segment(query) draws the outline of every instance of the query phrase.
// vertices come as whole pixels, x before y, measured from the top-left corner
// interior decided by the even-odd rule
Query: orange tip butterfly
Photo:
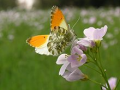
[[[40,35],[34,36],[26,40],[26,41],[30,46],[35,47],[35,52],[40,54],[51,55],[56,56],[63,52],[67,46],[69,46],[73,41],[74,39],[75,41],[76,36],[73,30],[71,30],[66,22],[66,21],[62,12],[57,6],[53,6],[51,12],[51,23],[50,28],[51,26],[51,31],[49,35]]]

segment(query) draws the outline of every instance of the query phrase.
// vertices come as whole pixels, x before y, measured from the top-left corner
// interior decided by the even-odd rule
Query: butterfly
[[[40,54],[51,55],[56,56],[63,52],[67,46],[69,46],[76,37],[76,36],[73,30],[71,30],[69,26],[66,22],[65,18],[62,12],[57,6],[53,6],[51,12],[51,19],[50,28],[51,30],[49,35],[40,35],[34,36],[26,40],[26,41],[30,46],[35,47],[35,52]]]

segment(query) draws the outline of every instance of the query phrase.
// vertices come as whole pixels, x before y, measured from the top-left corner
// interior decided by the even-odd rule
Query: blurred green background
[[[79,38],[83,37],[83,30],[90,27],[100,28],[107,24],[108,30],[102,42],[101,53],[102,62],[104,67],[107,71],[108,78],[115,77],[119,78],[120,76],[120,20],[120,1],[118,0],[91,0],[71,0],[67,1],[63,0],[36,0],[33,4],[29,3],[34,1],[30,0],[20,0],[19,2],[15,0],[0,0],[0,90],[100,90],[99,86],[89,81],[83,81],[69,82],[60,76],[58,74],[61,66],[56,65],[57,57],[41,55],[35,53],[35,50],[26,43],[26,39],[32,36],[42,34],[49,34],[50,30],[50,13],[52,5],[58,5],[64,13],[67,23],[72,27],[79,17],[80,15],[80,19],[74,28],[75,32]],[[81,71],[88,75],[92,79],[104,83],[104,82],[100,75],[89,68],[82,66]],[[70,47],[63,52],[70,54]],[[88,64],[92,67],[97,69],[93,64]],[[117,89],[120,90],[120,84]]]

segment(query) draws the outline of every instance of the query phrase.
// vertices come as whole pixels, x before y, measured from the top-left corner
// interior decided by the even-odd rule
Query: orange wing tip
[[[29,43],[31,39],[32,38],[28,38],[26,41],[26,43],[28,43],[29,45]]]
[[[57,11],[58,7],[57,6],[53,6],[51,10],[51,23],[53,18],[55,12]],[[52,23],[51,24],[52,26]]]
[[[53,6],[51,10],[51,16],[54,12],[55,14],[55,11],[59,8],[57,6]]]
[[[50,28],[51,26],[51,31],[54,31],[56,26],[57,27],[60,26],[58,27],[62,27],[67,30],[68,30],[68,26],[65,20],[64,16],[62,12],[57,6],[53,6],[51,12],[51,21]]]
[[[54,15],[58,9],[58,7],[57,6],[53,6],[51,10],[51,24],[50,25],[51,29],[53,29],[52,26],[52,22]]]
[[[38,48],[44,47],[44,45],[46,45],[48,43],[49,35],[36,35],[38,36],[34,36],[32,37],[27,39],[26,41],[30,46]]]
[[[34,46],[30,44],[31,38],[29,38],[26,40],[26,44],[27,42],[31,47],[35,47]]]

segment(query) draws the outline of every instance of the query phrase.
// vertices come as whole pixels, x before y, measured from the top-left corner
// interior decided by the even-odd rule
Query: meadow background
[[[81,81],[69,82],[65,80],[65,79],[58,75],[60,67],[62,67],[56,64],[57,57],[42,55],[35,53],[35,50],[26,43],[26,39],[32,36],[36,35],[45,34],[49,34],[50,30],[50,7],[49,9],[45,9],[33,10],[29,11],[16,9],[2,10],[0,10],[0,90],[100,90],[99,86],[89,81]],[[80,15],[80,19],[79,21],[74,28],[75,33],[76,33],[78,38],[84,37],[83,32],[84,29],[91,27],[100,28],[106,25],[108,26],[108,30],[102,42],[101,53],[101,55],[103,66],[106,70],[108,78],[109,77],[115,77],[120,78],[120,7],[113,7],[89,8],[85,9],[87,8],[67,7],[63,7],[65,8],[61,8],[65,16],[67,23],[72,27],[79,17]],[[82,67],[81,69],[83,73],[87,74],[90,78],[99,82],[104,82],[100,75],[94,71],[87,67],[83,66]],[[69,47],[62,53],[66,53],[70,54],[70,47]],[[92,67],[97,69],[94,65],[90,64],[88,64]],[[119,85],[117,90],[120,90],[120,85]]]

